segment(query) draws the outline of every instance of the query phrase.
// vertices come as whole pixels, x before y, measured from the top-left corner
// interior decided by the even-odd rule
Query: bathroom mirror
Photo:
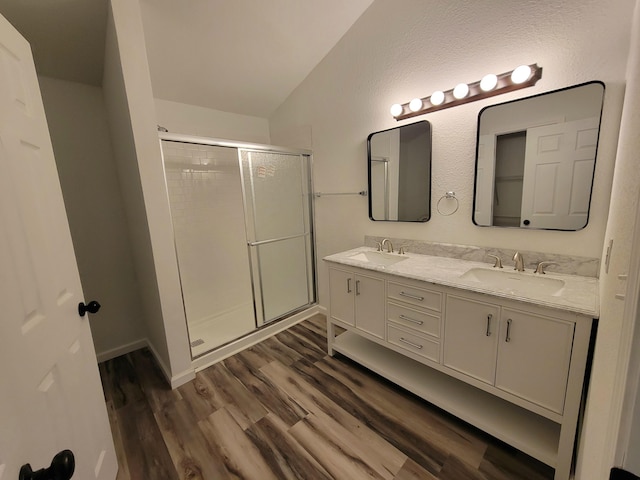
[[[587,226],[605,85],[597,80],[559,90],[484,108],[479,114],[476,153],[475,186],[473,222],[480,226],[519,227],[533,229],[578,230]]]
[[[368,161],[369,216],[372,221],[425,222],[430,219],[431,149],[431,125],[426,120],[370,134],[367,139]]]

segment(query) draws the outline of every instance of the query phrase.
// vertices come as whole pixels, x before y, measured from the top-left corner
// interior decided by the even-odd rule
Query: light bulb
[[[487,92],[492,90],[496,87],[498,80],[496,75],[494,74],[487,74],[482,78],[480,82],[480,86],[481,90]]]
[[[423,103],[421,99],[419,98],[415,98],[411,100],[409,104],[409,108],[412,112],[416,112],[422,109]]]
[[[432,105],[436,106],[440,105],[444,102],[445,98],[445,94],[441,91],[435,91],[430,97],[430,101]]]
[[[460,83],[454,88],[453,92],[453,96],[457,99],[461,99],[465,98],[468,94],[469,92],[469,88],[467,84],[465,83]]]
[[[393,104],[390,109],[390,112],[392,116],[396,117],[400,116],[403,112],[403,106],[399,104]]]
[[[528,80],[531,74],[531,67],[527,65],[521,65],[514,70],[511,75],[511,79],[514,84],[519,84],[523,83]]]

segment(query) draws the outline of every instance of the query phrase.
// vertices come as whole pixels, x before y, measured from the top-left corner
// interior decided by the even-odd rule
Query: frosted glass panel
[[[263,298],[264,321],[269,322],[305,305],[311,303],[309,283],[310,274],[307,259],[307,237],[300,237],[257,246],[259,262],[260,276]]]
[[[256,328],[249,262],[247,252],[240,170],[237,149],[213,146],[163,141],[163,153],[185,311],[192,345],[192,354],[196,356],[248,333]]]
[[[308,182],[307,163],[304,156],[267,152],[242,151],[243,176],[245,191],[253,197],[249,200],[252,213],[251,217],[254,241],[260,241],[290,236],[308,232]]]
[[[245,197],[247,233],[250,245],[254,279],[254,284],[260,291],[262,319],[258,314],[258,323],[266,323],[315,302],[310,183],[310,160],[309,156],[271,152],[241,151],[242,169]]]

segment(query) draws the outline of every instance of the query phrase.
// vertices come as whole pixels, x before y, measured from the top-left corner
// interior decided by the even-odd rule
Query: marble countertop
[[[362,252],[376,252],[374,248],[361,247],[324,257],[325,261],[376,271],[388,274],[476,292],[527,303],[585,315],[594,318],[599,318],[598,280],[596,278],[553,273],[546,273],[545,278],[562,280],[564,284],[561,290],[553,294],[525,289],[516,290],[506,287],[499,287],[469,278],[463,278],[464,274],[473,268],[478,269],[494,270],[491,264],[459,259],[410,253],[401,256],[407,259],[397,263],[385,266],[361,261],[351,257]],[[511,267],[505,267],[504,271],[516,275],[539,277],[529,269],[524,272],[513,271]]]

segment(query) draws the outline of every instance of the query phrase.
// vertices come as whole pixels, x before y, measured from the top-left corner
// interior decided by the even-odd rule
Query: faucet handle
[[[382,243],[380,242],[376,242],[377,246],[377,251],[380,252],[382,251]]]
[[[502,262],[500,257],[495,255],[489,254],[487,254],[487,256],[492,258],[495,259],[495,264],[494,262],[493,268],[503,268]]]
[[[399,247],[398,255],[399,254],[401,255],[405,254],[405,246],[403,245]]]
[[[541,274],[545,274],[544,268],[547,266],[552,265],[558,265],[558,263],[549,261],[543,261],[538,264],[536,269],[534,273]]]

